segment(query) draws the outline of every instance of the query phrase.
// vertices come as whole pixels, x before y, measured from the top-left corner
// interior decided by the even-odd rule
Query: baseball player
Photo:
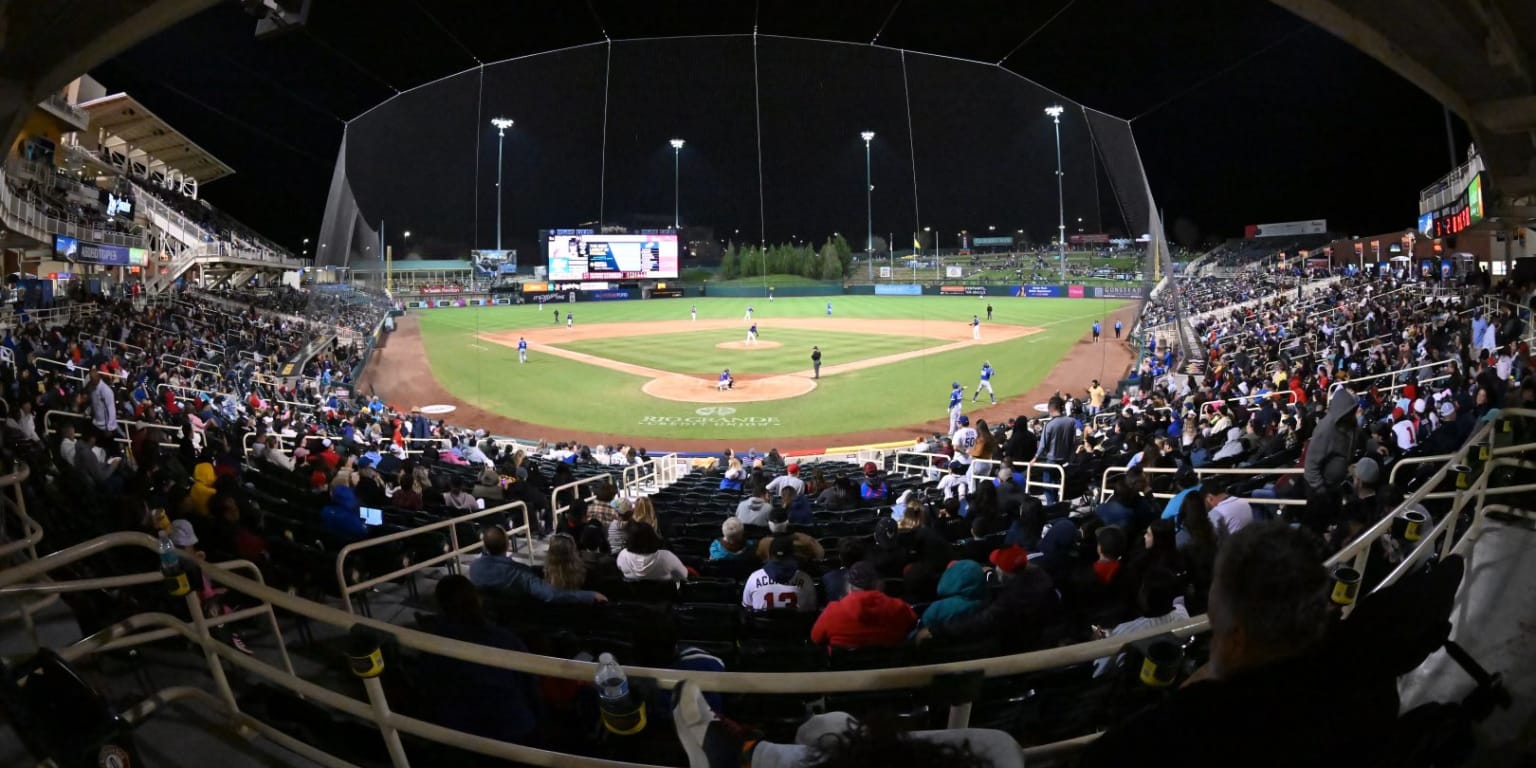
[[[819,373],[821,365],[822,354],[818,346],[813,346],[813,351],[811,355],[811,360],[813,364],[813,379],[819,379]]]
[[[980,329],[980,320],[977,315],[973,315],[971,323],[972,328],[973,340],[981,340]]]
[[[758,329],[757,324],[753,323],[748,329],[745,344],[748,345],[757,345]]]
[[[957,427],[959,419],[964,418],[961,413],[963,402],[963,386],[960,382],[956,381],[952,383],[952,388],[949,395],[948,411],[949,415],[949,432],[953,433]]]
[[[690,315],[692,321],[696,322],[697,318],[697,309],[695,304],[690,307]]]
[[[980,372],[978,387],[973,395],[972,402],[975,403],[979,397],[980,392],[984,389],[988,392],[991,402],[994,406],[997,403],[991,380],[995,372],[988,361],[984,361],[983,365]]]
[[[1100,321],[1095,320],[1092,325],[1092,343],[1099,343],[1102,329]]]
[[[717,381],[717,391],[729,390],[733,388],[733,381],[728,368],[722,371]]]
[[[989,322],[993,319],[993,307],[989,302],[986,307],[986,317]]]
[[[557,308],[554,314],[554,322],[557,326],[561,321],[561,313]]]
[[[747,321],[752,321],[753,307],[750,305],[748,305],[746,309],[744,320]]]
[[[517,347],[519,359],[520,363],[527,363],[527,356],[528,344],[525,338],[520,337]]]
[[[831,317],[833,314],[833,307],[832,302],[828,301],[826,304],[825,313],[827,317]]]
[[[568,329],[573,328],[574,318],[574,312],[566,312],[566,322]]]
[[[771,285],[768,289],[768,297],[771,304],[774,300],[774,289]]]

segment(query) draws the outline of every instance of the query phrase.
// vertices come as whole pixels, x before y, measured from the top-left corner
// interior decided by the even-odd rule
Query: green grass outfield
[[[827,361],[845,362],[940,346],[948,342],[932,338],[792,329],[779,329],[761,325],[759,342],[777,342],[779,347],[744,350],[721,350],[715,346],[722,341],[739,342],[745,339],[745,332],[715,330],[666,334],[638,343],[636,337],[629,337],[562,343],[560,347],[588,354],[680,373],[717,375],[727,364],[735,376],[779,374],[810,370],[809,351],[813,345],[820,346]]]
[[[698,412],[708,406],[653,398],[640,390],[646,379],[531,350],[529,364],[518,364],[515,350],[476,338],[478,334],[553,326],[552,311],[527,306],[416,310],[431,371],[442,386],[462,401],[532,424],[635,438],[729,439],[767,447],[777,438],[825,436],[905,426],[945,417],[949,382],[958,380],[973,392],[982,360],[989,360],[998,371],[994,383],[999,400],[1020,395],[1035,386],[1078,339],[1084,338],[1093,319],[1105,317],[1126,302],[1106,300],[992,298],[994,323],[1039,327],[1045,331],[1018,340],[959,349],[883,366],[823,378],[810,394],[786,400],[730,404],[729,419]],[[574,310],[577,324],[687,320],[690,305],[697,305],[701,319],[740,319],[749,302],[769,339],[774,317],[822,317],[830,299],[837,317],[967,321],[972,314],[984,314],[987,300],[970,297],[837,296],[777,299],[707,298],[561,304],[561,310]],[[676,339],[621,338],[625,359],[680,373],[697,366],[669,352]],[[763,351],[715,350],[713,335],[697,342],[703,349],[694,352],[738,369]],[[791,370],[807,366],[805,340],[785,345],[802,359]],[[838,346],[849,335],[878,345],[880,335],[836,333]],[[828,353],[825,365],[848,362]]]

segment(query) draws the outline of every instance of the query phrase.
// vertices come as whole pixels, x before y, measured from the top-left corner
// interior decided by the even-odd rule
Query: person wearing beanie
[[[816,591],[812,577],[799,568],[794,541],[791,537],[780,536],[763,542],[769,547],[763,566],[748,577],[743,588],[742,608],[753,611],[793,610],[813,613],[816,609]]]
[[[818,540],[805,533],[791,530],[788,510],[781,508],[773,508],[769,515],[768,526],[771,535],[763,538],[757,545],[756,553],[759,560],[766,562],[771,558],[776,539],[790,542],[799,558],[805,561],[822,560],[825,556],[825,550]]]
[[[880,575],[875,566],[866,560],[852,566],[848,572],[848,595],[828,605],[813,625],[810,636],[812,642],[833,649],[851,649],[867,647],[892,647],[902,645],[918,619],[912,607],[900,599],[886,595],[880,589]]]

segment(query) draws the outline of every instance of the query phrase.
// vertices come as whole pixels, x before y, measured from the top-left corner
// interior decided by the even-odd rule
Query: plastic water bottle
[[[628,736],[643,731],[647,723],[646,710],[643,702],[637,703],[630,693],[627,677],[610,652],[599,655],[595,684],[599,690],[601,718],[604,726],[612,734]]]
[[[160,561],[160,567],[168,590],[172,596],[178,596],[185,595],[190,589],[187,577],[173,543],[168,532],[163,530],[158,533],[158,550]]]

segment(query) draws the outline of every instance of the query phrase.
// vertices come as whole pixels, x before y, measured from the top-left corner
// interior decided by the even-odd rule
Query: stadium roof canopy
[[[1536,1],[1518,0],[1272,0],[1279,5],[1335,35],[1374,58],[1443,103],[1466,120],[1501,198],[1489,214],[1514,219],[1536,219],[1536,153]]]
[[[125,93],[116,93],[79,104],[89,115],[91,128],[99,132],[101,149],[126,154],[130,160],[144,163],[150,172],[174,170],[203,184],[234,173],[232,168],[161,119],[135,98]]]

